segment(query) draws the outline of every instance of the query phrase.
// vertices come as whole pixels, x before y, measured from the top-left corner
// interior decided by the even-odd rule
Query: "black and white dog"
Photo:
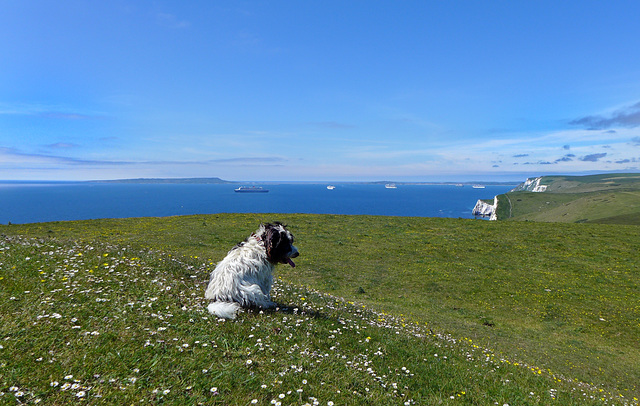
[[[284,263],[296,267],[291,259],[299,255],[297,248],[293,244],[293,235],[287,230],[285,225],[277,222],[260,225],[259,229],[245,240],[229,251],[225,258],[217,264],[211,275],[204,297],[214,301],[208,305],[209,312],[221,318],[233,319],[242,308],[256,307],[266,309],[275,307],[275,303],[271,301],[270,294],[273,278],[272,274],[275,264]]]

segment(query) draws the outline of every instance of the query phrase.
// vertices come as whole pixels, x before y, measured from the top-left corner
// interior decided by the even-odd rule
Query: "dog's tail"
[[[235,319],[238,312],[242,310],[241,305],[235,302],[226,302],[216,301],[211,303],[207,307],[210,313],[220,318],[229,319]]]

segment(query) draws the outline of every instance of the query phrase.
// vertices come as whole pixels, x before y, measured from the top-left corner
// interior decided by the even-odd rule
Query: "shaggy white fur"
[[[270,293],[273,280],[273,270],[276,263],[285,263],[295,266],[291,259],[299,255],[297,248],[293,244],[293,235],[281,224],[277,222],[273,224],[261,224],[260,228],[245,240],[229,251],[226,257],[218,263],[212,272],[204,297],[214,301],[208,305],[209,312],[221,318],[233,319],[242,308],[256,307],[266,309],[275,307],[275,303],[271,302]]]

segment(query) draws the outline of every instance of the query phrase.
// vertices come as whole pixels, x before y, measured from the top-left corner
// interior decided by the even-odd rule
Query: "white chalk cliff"
[[[479,199],[472,211],[473,216],[489,217],[489,220],[497,220],[497,216],[496,212],[498,205],[498,196],[495,196],[493,204],[490,204]],[[535,178],[529,178],[525,181],[509,192],[527,191],[532,192],[546,192],[547,188],[547,185],[541,185],[542,177],[537,177]]]
[[[481,200],[478,200],[475,206],[472,211],[473,216],[489,217],[489,220],[497,220],[496,210],[498,203],[498,198],[496,195],[494,198],[494,203],[492,204],[487,203]]]
[[[542,177],[535,178],[529,178],[524,182],[519,185],[515,188],[510,191],[511,192],[521,191],[540,192],[545,192],[547,188],[547,185],[541,185]]]

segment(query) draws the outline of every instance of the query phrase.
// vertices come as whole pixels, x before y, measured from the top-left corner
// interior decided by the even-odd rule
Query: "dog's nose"
[[[290,256],[290,258],[295,258],[299,256],[300,255],[298,251],[294,246],[293,248],[293,252]]]

